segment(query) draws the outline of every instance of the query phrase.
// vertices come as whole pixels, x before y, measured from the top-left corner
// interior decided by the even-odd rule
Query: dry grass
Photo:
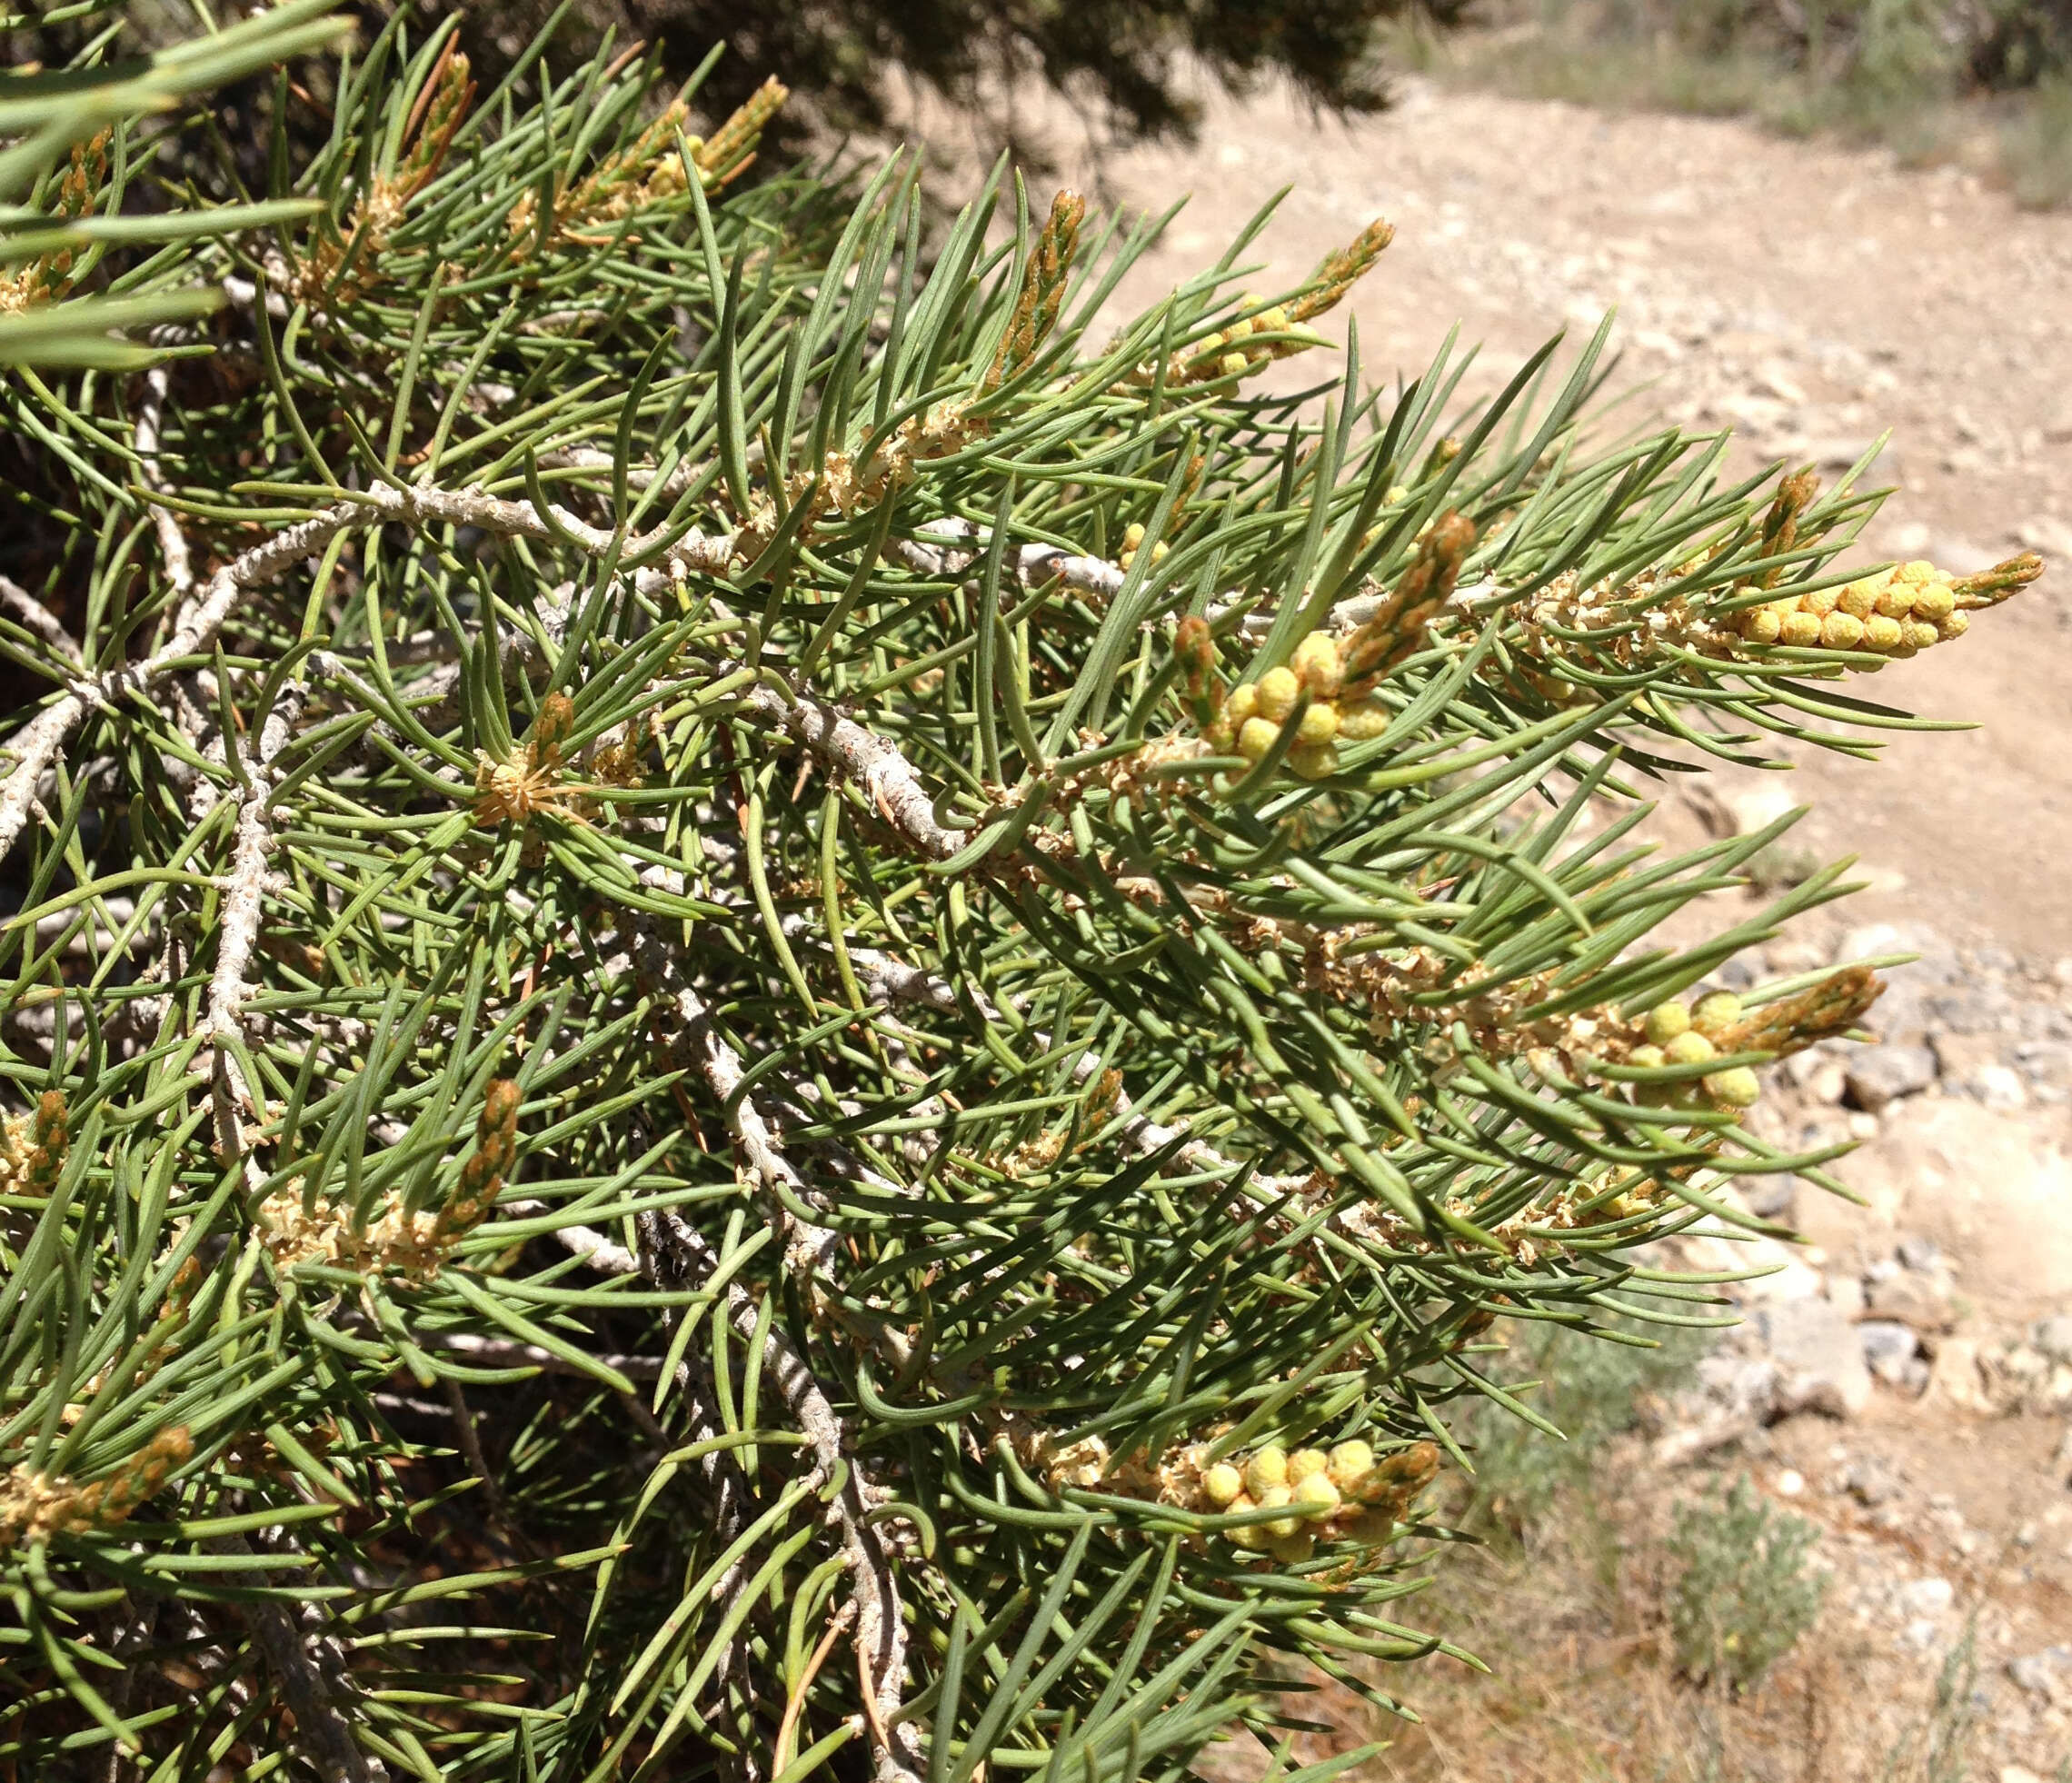
[[[1889,1717],[1864,1715],[1859,1683],[1869,1655],[1863,1638],[1831,1617],[1748,1694],[1695,1684],[1676,1670],[1663,1606],[1672,1574],[1664,1546],[1675,1501],[1712,1483],[1702,1475],[1654,1479],[1613,1501],[1603,1488],[1565,1491],[1529,1536],[1456,1549],[1404,1619],[1444,1631],[1490,1666],[1488,1676],[1441,1658],[1392,1669],[1380,1681],[1412,1706],[1421,1720],[1409,1725],[1332,1685],[1300,1699],[1299,1715],[1334,1729],[1301,1743],[1305,1760],[1383,1740],[1387,1749],[1346,1774],[1357,1783],[1962,1783],[1965,1732],[1927,1702],[1903,1708],[1904,1747],[1896,1746]],[[1211,1773],[1232,1783],[1262,1772],[1263,1756],[1227,1748]],[[1637,1454],[1619,1444],[1598,1470],[1599,1480],[1640,1481]]]

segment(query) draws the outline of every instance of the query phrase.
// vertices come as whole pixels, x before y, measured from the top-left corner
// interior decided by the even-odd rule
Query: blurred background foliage
[[[1828,134],[1890,147],[1905,164],[1961,163],[2007,186],[2020,203],[2041,209],[2072,199],[2072,0],[1485,0],[1459,22],[1479,28],[1454,32],[1416,18],[1390,27],[1389,65],[1514,94],[1612,107],[1754,117],[1788,135]]]
[[[462,44],[485,89],[502,79],[555,20],[548,65],[558,73],[585,62],[605,35],[659,46],[665,73],[680,81],[692,75],[716,43],[729,49],[700,85],[701,106],[724,117],[772,75],[798,95],[765,136],[765,159],[781,164],[810,136],[880,135],[897,124],[918,96],[946,103],[991,133],[990,149],[1012,148],[1024,168],[1041,164],[1042,145],[1017,130],[1014,98],[1047,87],[1065,95],[1104,139],[1193,134],[1200,117],[1197,91],[1205,81],[1240,91],[1262,79],[1281,77],[1320,110],[1345,115],[1373,113],[1387,105],[1387,45],[1414,12],[1425,26],[1453,25],[1469,0],[516,0],[497,5],[434,0],[411,9],[424,25],[451,12],[462,17]],[[0,33],[0,67],[63,64],[97,27],[77,6],[0,16],[15,28]],[[366,4],[343,9],[370,42],[397,7]],[[128,8],[132,33],[151,31],[154,8]],[[161,27],[169,40],[184,30],[177,10],[165,7]]]

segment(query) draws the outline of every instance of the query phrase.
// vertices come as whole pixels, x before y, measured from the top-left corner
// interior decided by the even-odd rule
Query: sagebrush
[[[1718,1286],[1650,1263],[1649,1240],[1733,1212],[1722,1181],[1823,1166],[1749,1130],[1763,1064],[1857,1024],[1879,986],[1868,963],[1688,1000],[1722,962],[1845,887],[1829,867],[1695,949],[1650,942],[1665,917],[1737,878],[1785,826],[1659,859],[1637,837],[1657,777],[1794,738],[1860,752],[1903,719],[1844,680],[1947,641],[2041,568],[2028,557],[1977,577],[1843,566],[1877,492],[1798,473],[1728,478],[1720,436],[1610,437],[1592,420],[1606,336],[1488,388],[1454,352],[1391,393],[1317,327],[1388,245],[1378,224],[1286,293],[1248,290],[1251,218],[1216,265],[1135,315],[1111,299],[1165,219],[1095,221],[1070,194],[1034,209],[1001,174],[931,238],[910,159],[742,180],[781,87],[718,119],[611,45],[566,80],[529,60],[482,92],[446,26],[420,40],[403,19],[334,58],[321,0],[301,0],[148,64],[31,76],[0,104],[5,553],[0,642],[23,680],[0,802],[5,878],[0,1324],[0,1754],[20,1777],[764,1778],[1174,1778],[1230,1729],[1281,1741],[1302,1661],[1388,1705],[1445,1640],[1405,1605],[1444,1529],[1422,1506],[1469,1403],[1549,1425],[1491,1360],[1519,1320],[1631,1343],[1641,1330],[1718,1323]],[[196,93],[285,57],[248,125],[264,187]]]

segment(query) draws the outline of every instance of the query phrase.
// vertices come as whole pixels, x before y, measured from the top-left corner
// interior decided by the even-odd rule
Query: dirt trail
[[[1637,411],[1699,428],[1732,423],[1751,460],[1792,454],[1836,476],[1882,430],[1894,433],[1878,481],[1903,484],[1866,536],[1871,550],[1970,570],[2031,544],[2061,560],[2049,576],[1957,644],[1888,668],[1859,691],[1929,717],[1982,721],[1980,732],[1904,735],[1876,765],[1808,751],[1788,790],[1816,811],[1794,837],[1826,855],[1860,852],[1878,888],[1851,907],[1858,919],[1915,917],[2047,961],[2072,952],[2072,214],[2026,214],[1969,174],[1898,170],[1886,154],[1777,139],[1742,123],[1653,115],[1607,116],[1569,105],[1440,91],[1413,81],[1391,114],[1349,126],[1316,119],[1279,94],[1214,102],[1198,148],[1142,147],[1102,156],[1093,187],[1111,203],[1148,208],[1194,196],[1132,288],[1145,297],[1206,264],[1263,202],[1293,188],[1257,248],[1275,277],[1297,277],[1376,214],[1397,224],[1398,239],[1353,305],[1371,374],[1420,372],[1458,319],[1493,383],[1558,328],[1578,343],[1616,305],[1624,355],[1614,385],[1638,390]]]

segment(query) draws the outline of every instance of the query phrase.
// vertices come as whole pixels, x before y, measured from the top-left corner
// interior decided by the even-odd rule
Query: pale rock
[[[2026,1085],[2018,1072],[2007,1066],[1996,1063],[1982,1066],[1969,1075],[1967,1086],[1981,1103],[1988,1109],[2011,1111],[2024,1107],[2028,1100]]]
[[[2037,1321],[2031,1330],[2031,1340],[2038,1350],[2055,1363],[2072,1364],[2072,1314],[2058,1314]]]
[[[1969,1340],[1948,1339],[1939,1344],[1931,1365],[1927,1394],[1935,1400],[1957,1409],[1982,1413],[1992,1409],[1981,1370],[1977,1345]]]
[[[1768,944],[1764,952],[1765,962],[1771,972],[1779,975],[1794,975],[1818,969],[1829,963],[1829,951],[1807,939],[1786,937]],[[2072,956],[2064,961],[2067,985],[2072,985]]]
[[[1821,1272],[1794,1254],[1777,1255],[1784,1249],[1771,1241],[1758,1240],[1744,1249],[1751,1252],[1758,1244],[1767,1247],[1768,1252],[1760,1264],[1768,1272],[1738,1285],[1738,1290],[1746,1304],[1757,1305],[1818,1298],[1822,1295],[1826,1282]],[[1745,1257],[1743,1267],[1758,1267],[1755,1257]]]
[[[2072,523],[2052,515],[2036,515],[2017,523],[2014,530],[2014,539],[2023,549],[2037,551],[2049,555],[2072,555]]]
[[[1861,1051],[1848,1062],[1846,1077],[1848,1096],[1858,1109],[1876,1114],[1896,1101],[1920,1092],[1937,1081],[1937,1062],[1934,1053],[1926,1046],[1888,1045]]]
[[[1954,1588],[1947,1579],[1932,1576],[1911,1582],[1900,1589],[1899,1596],[1902,1606],[1908,1613],[1918,1615],[1938,1615],[1947,1611],[1954,1601]]]
[[[1798,1183],[1796,1175],[1787,1172],[1765,1177],[1745,1178],[1744,1199],[1750,1212],[1757,1218],[1770,1221],[1789,1220],[1798,1198]]]
[[[1907,1384],[1908,1365],[1915,1360],[1919,1344],[1915,1331],[1908,1324],[1884,1320],[1869,1320],[1859,1323],[1857,1327],[1868,1367],[1876,1377],[1895,1387]]]
[[[1949,1297],[1937,1279],[1908,1270],[1872,1285],[1867,1294],[1867,1309],[1878,1320],[1897,1321],[1918,1332],[1934,1334],[1948,1330],[1955,1321]]]
[[[1774,1480],[1774,1489],[1781,1497],[1795,1498],[1804,1494],[1807,1483],[1803,1475],[1795,1469],[1786,1469]]]
[[[1898,1496],[1901,1489],[1899,1479],[1885,1463],[1868,1458],[1853,1464],[1847,1469],[1842,1483],[1848,1494],[1868,1509],[1874,1509],[1889,1501]]]
[[[1779,1367],[1768,1358],[1748,1358],[1717,1353],[1701,1358],[1696,1368],[1696,1383],[1707,1400],[1728,1412],[1757,1419],[1767,1417],[1773,1406],[1779,1380]]]
[[[1867,1297],[1862,1280],[1856,1276],[1838,1274],[1828,1277],[1826,1291],[1827,1298],[1845,1317],[1853,1320],[1861,1319],[1867,1310]]]
[[[2031,1111],[2017,1116],[1987,1110],[1967,1097],[1911,1098],[1887,1111],[1879,1137],[1839,1167],[1842,1176],[1879,1218],[1897,1227],[1925,1231],[1964,1259],[1966,1297],[1981,1307],[2034,1305],[2072,1311],[2072,1162],[2057,1125],[2044,1126]],[[1829,1240],[1844,1223],[1840,1212],[1823,1226],[1819,1206],[1802,1211],[1811,1235]]]
[[[1933,1240],[1920,1235],[1909,1233],[1898,1238],[1894,1246],[1894,1254],[1904,1269],[1924,1272],[1935,1271],[1943,1261],[1941,1250]]]
[[[2000,1062],[2003,1041],[1997,1033],[1960,1033],[1940,1029],[1930,1034],[1928,1041],[1941,1075],[1962,1082],[1971,1079],[1983,1069]]]
[[[1754,784],[1724,792],[1722,802],[1736,834],[1748,835],[1762,830],[1800,807],[1803,802],[1776,776],[1767,776]]]
[[[2010,1658],[2006,1667],[2007,1677],[2024,1692],[2053,1701],[2072,1684],[2072,1648],[2058,1646]]]
[[[1780,402],[1796,406],[1803,405],[1808,401],[1807,393],[1782,364],[1772,362],[1758,369],[1754,381],[1757,388]]]
[[[1831,957],[1831,963],[1843,964],[1898,953],[1920,951],[1918,935],[1894,924],[1882,922],[1858,926],[1848,931],[1841,937]]]
[[[1870,1401],[1874,1384],[1854,1327],[1831,1303],[1820,1297],[1775,1300],[1758,1309],[1754,1319],[1759,1335],[1780,1374],[1776,1404],[1782,1414],[1809,1410],[1841,1419],[1859,1414]]]

